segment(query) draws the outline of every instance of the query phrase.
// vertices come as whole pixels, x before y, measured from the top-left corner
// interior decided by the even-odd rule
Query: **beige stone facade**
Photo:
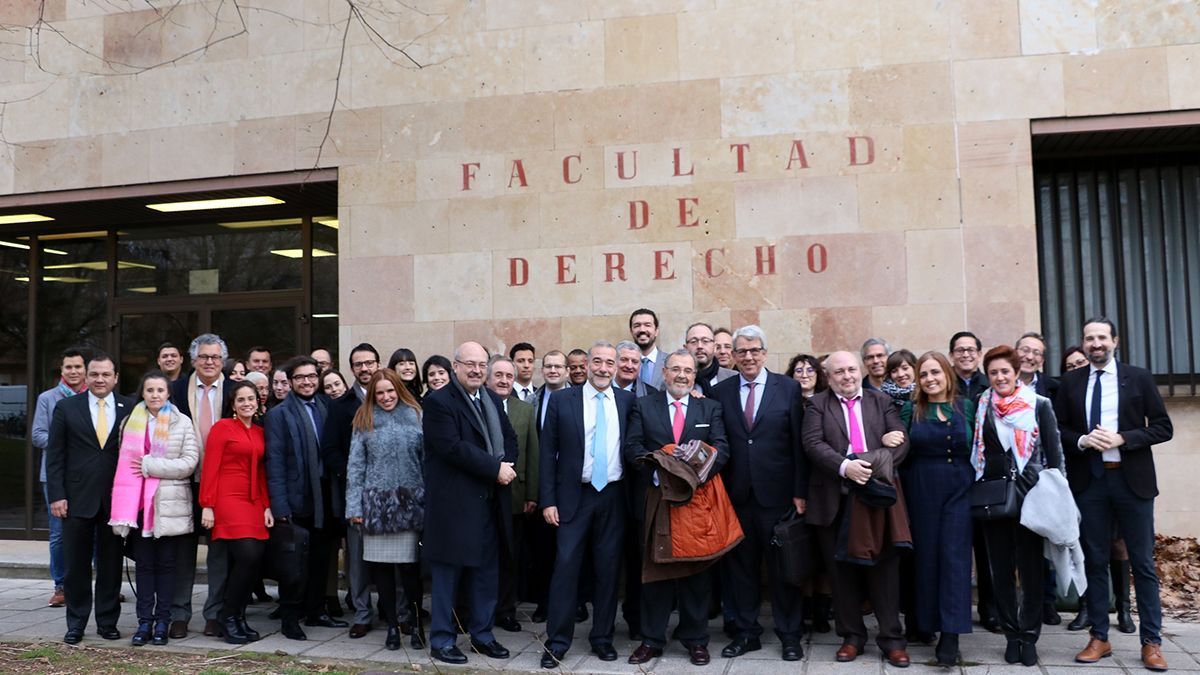
[[[0,0],[0,22],[19,28],[0,44],[0,100],[4,101],[0,193],[21,193],[329,167],[339,168],[341,344],[367,340],[430,355],[469,337],[495,349],[526,339],[543,348],[585,346],[597,337],[621,338],[629,310],[645,305],[661,312],[664,343],[678,345],[685,325],[698,318],[729,326],[758,322],[768,333],[775,368],[797,351],[827,352],[878,335],[915,351],[944,347],[948,334],[967,326],[993,346],[1040,325],[1030,119],[1200,108],[1200,3],[1190,0],[474,0],[209,0],[156,11],[131,0]],[[1160,530],[1199,535],[1184,473],[1161,469]],[[1177,440],[1160,450],[1160,463],[1194,461],[1200,407],[1174,400]]]

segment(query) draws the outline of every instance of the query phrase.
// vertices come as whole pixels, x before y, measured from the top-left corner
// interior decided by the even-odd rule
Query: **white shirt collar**
[[[1102,370],[1107,373],[1116,375],[1117,369],[1116,359],[1112,358],[1103,368],[1096,368],[1093,364],[1089,364],[1090,368],[1090,375],[1094,378],[1094,373],[1098,370]]]
[[[657,365],[660,352],[656,345],[651,350],[648,354],[643,354],[643,358],[648,358]]]
[[[863,395],[863,391],[861,387],[854,396],[850,397],[845,397],[835,392],[835,396],[839,399],[840,402],[844,402],[850,400],[861,399]]]
[[[675,399],[668,390],[665,394],[668,406],[672,406],[674,402],[678,400],[682,404],[685,409],[687,408],[691,398],[690,394],[686,395],[680,399],[676,399]]]
[[[601,392],[595,388],[589,380],[584,383],[583,388],[584,389],[583,393],[585,400],[594,400],[597,395]],[[607,398],[613,398],[612,391],[612,385],[603,391]]]
[[[766,383],[768,370],[764,366],[753,381],[756,385],[763,385]],[[743,375],[739,372],[740,387],[745,387],[750,381],[745,379]]]
[[[111,410],[114,397],[112,391],[103,398],[103,399],[110,410]],[[101,400],[89,390],[88,393],[89,405],[95,406],[97,401]]]

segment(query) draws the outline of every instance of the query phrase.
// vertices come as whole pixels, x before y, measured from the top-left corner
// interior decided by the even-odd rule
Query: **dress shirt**
[[[212,418],[211,423],[214,424],[221,419],[222,412],[220,403],[218,399],[218,392],[222,387],[224,377],[222,373],[208,389],[207,393],[212,412]],[[197,376],[196,383],[196,399],[194,402],[194,415],[200,415],[202,397],[205,395],[203,384]],[[197,430],[199,425],[197,420]]]
[[[302,405],[306,411],[310,419],[314,431],[315,437],[319,443],[321,438],[322,426],[317,417],[318,413],[315,402],[315,397],[306,400],[302,399]]]
[[[105,415],[108,428],[108,434],[110,437],[114,426],[116,415],[115,396],[110,392],[103,400],[105,401]],[[97,423],[98,408],[97,403],[98,399],[94,394],[89,391],[88,394],[89,408],[91,419],[91,424],[94,429]]]
[[[768,372],[766,368],[762,368],[753,381],[756,385],[755,389],[754,410],[754,419],[757,420],[758,414],[762,400]],[[749,391],[748,382],[739,372],[740,392],[740,409],[744,412]]]
[[[520,400],[526,402],[531,402],[535,392],[532,382],[527,386],[516,383],[514,385],[514,390]]]
[[[845,403],[846,400],[853,399],[857,399],[855,414],[857,425],[864,442],[864,450],[869,449],[865,446],[867,442],[863,422],[862,403],[863,399],[861,389],[852,397],[847,398],[835,393],[841,407],[848,438],[851,437],[849,422],[849,410]],[[846,458],[839,467],[839,475],[845,477],[845,471],[850,459]],[[847,457],[854,455],[852,444],[848,443],[846,450]]]
[[[655,345],[650,352],[642,355],[642,359],[649,359],[649,379],[645,380],[646,384],[652,384],[653,375],[662,352],[661,353]],[[641,377],[640,364],[639,366],[639,378]]]
[[[604,390],[605,397],[604,401],[605,411],[608,473],[608,483],[612,483],[621,479],[623,474],[622,469],[620,447],[621,443],[618,413],[612,388]],[[593,468],[593,440],[595,435],[596,419],[595,409],[598,390],[589,382],[584,383],[582,395],[583,401],[585,448],[581,479],[582,483],[591,483]]]
[[[1084,400],[1086,414],[1090,417],[1092,394],[1096,379],[1096,371],[1101,370],[1104,374],[1100,376],[1102,385],[1100,425],[1113,432],[1117,432],[1119,427],[1119,385],[1117,375],[1117,365],[1115,359],[1111,359],[1102,369],[1098,369],[1093,365],[1089,365],[1089,376]],[[1102,452],[1102,462],[1121,462],[1120,448],[1113,448]],[[1088,419],[1089,426],[1094,426],[1094,422]]]

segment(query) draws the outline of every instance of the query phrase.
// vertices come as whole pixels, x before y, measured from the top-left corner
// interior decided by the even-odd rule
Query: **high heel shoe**
[[[221,621],[222,632],[225,642],[229,644],[241,645],[249,642],[249,638],[242,629],[236,617],[230,616]]]
[[[169,640],[168,635],[169,625],[169,621],[157,621],[155,624],[151,641],[151,644],[158,646],[163,646],[168,644]]]
[[[151,630],[152,621],[148,620],[139,620],[137,629],[131,639],[132,646],[137,647],[144,646],[150,641],[152,629]]]
[[[387,633],[385,641],[385,646],[387,650],[395,651],[400,649],[401,645],[401,634],[398,625],[389,625],[387,628]]]
[[[936,665],[944,667],[954,667],[958,662],[960,657],[959,644],[959,635],[955,633],[951,633],[942,631],[935,650]]]

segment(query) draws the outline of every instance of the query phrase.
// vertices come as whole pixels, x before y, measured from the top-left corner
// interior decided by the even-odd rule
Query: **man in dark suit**
[[[666,445],[699,440],[715,448],[718,454],[712,475],[719,471],[729,458],[729,446],[725,434],[721,404],[716,401],[690,395],[695,384],[696,360],[687,350],[681,349],[667,356],[665,368],[666,394],[651,394],[637,400],[630,414],[629,430],[622,450],[630,477],[629,484],[639,542],[644,530],[646,493],[653,480],[652,472],[636,463],[637,458],[657,451]],[[691,663],[700,666],[709,663],[707,621],[712,581],[709,568],[699,573],[683,578],[644,583],[641,590],[641,613],[642,643],[629,658],[630,664],[642,664],[662,655],[666,642],[666,630],[672,607],[679,609],[680,619],[675,635],[688,650]]]
[[[640,353],[639,378],[647,384],[657,389],[663,385],[666,353],[657,348],[657,339],[659,335],[659,321],[655,312],[647,308],[639,308],[632,312],[629,319],[630,336],[639,349]]]
[[[95,352],[86,363],[87,394],[63,399],[54,408],[46,450],[48,495],[52,515],[63,519],[63,535],[67,631],[63,641],[72,645],[81,642],[92,608],[92,558],[95,553],[95,611],[98,633],[103,638],[113,640],[121,638],[116,626],[120,613],[119,594],[123,543],[109,525],[112,488],[119,452],[121,422],[132,409],[133,401],[114,394],[118,374],[114,359],[104,352]]]
[[[517,438],[503,406],[503,401],[485,387],[489,354],[479,343],[465,342],[454,351],[454,375],[449,384],[429,394],[423,401],[423,425],[426,456],[426,517],[423,537],[424,553],[430,564],[432,577],[430,646],[432,658],[452,664],[467,663],[467,657],[457,648],[453,611],[460,581],[466,585],[470,615],[467,626],[474,651],[493,658],[509,658],[509,651],[497,642],[492,631],[499,590],[500,557],[511,552],[511,494],[509,486],[517,475],[514,466],[518,459]]]
[[[684,347],[692,354],[696,361],[696,390],[705,397],[711,396],[712,390],[717,384],[736,375],[736,371],[722,367],[716,358],[715,350],[716,340],[712,326],[703,322],[697,322],[688,327],[684,339]]]
[[[1036,332],[1026,332],[1016,342],[1014,348],[1018,355],[1020,362],[1019,378],[1024,384],[1033,386],[1035,391],[1039,395],[1053,400],[1057,393],[1059,383],[1056,379],[1046,376],[1043,372],[1045,357],[1045,341],[1042,335]]]
[[[333,497],[331,506],[338,521],[344,520],[346,476],[353,420],[366,395],[366,389],[373,375],[381,366],[377,350],[370,343],[361,343],[351,350],[349,362],[355,381],[344,395],[331,403],[322,436],[321,457],[327,472],[332,477]],[[349,632],[349,637],[355,640],[364,636],[371,630],[370,577],[362,558],[363,546],[361,528],[344,528],[350,597],[355,613],[354,621]],[[411,607],[411,601],[405,598],[399,607]],[[404,593],[397,585],[398,594]]]
[[[1114,353],[1119,343],[1116,327],[1111,320],[1098,316],[1083,325],[1083,348],[1091,367],[1072,370],[1062,377],[1055,405],[1066,462],[1068,480],[1082,516],[1080,529],[1089,588],[1103,591],[1086,593],[1088,616],[1092,624],[1090,641],[1076,657],[1077,662],[1094,663],[1113,653],[1108,638],[1108,579],[1113,518],[1126,544],[1136,592],[1143,663],[1149,670],[1164,671],[1168,668],[1161,651],[1161,609],[1158,580],[1153,556],[1154,536],[1154,499],[1158,493],[1152,446],[1171,440],[1174,429],[1150,371],[1115,361]]]
[[[330,562],[331,534],[336,531],[332,503],[332,474],[321,459],[321,438],[328,415],[329,399],[320,392],[316,361],[307,356],[297,356],[284,365],[284,371],[291,383],[291,394],[268,412],[264,425],[266,448],[265,459],[271,508],[277,523],[287,524],[307,530],[309,537],[305,573],[300,583],[283,585],[280,589],[281,633],[289,639],[306,640],[306,635],[299,624],[300,614],[304,613],[306,625],[339,628],[348,627],[347,622],[330,617],[326,611],[324,590]]]
[[[659,388],[648,384],[639,377],[642,360],[642,355],[638,345],[631,341],[626,340],[617,343],[618,364],[613,383],[614,388],[622,389],[634,394],[636,399],[650,394],[659,394]],[[666,359],[665,354],[660,359]]]
[[[792,378],[769,372],[765,367],[767,348],[765,333],[756,325],[748,325],[734,331],[734,353],[740,376],[728,378],[713,388],[713,398],[721,404],[732,456],[723,471],[724,481],[746,538],[722,560],[731,588],[729,598],[736,631],[733,641],[722,650],[722,657],[730,658],[761,649],[762,625],[758,622],[762,560],[766,557],[772,609],[776,633],[782,641],[782,659],[793,662],[802,658],[803,625],[799,593],[779,577],[775,553],[770,544],[776,522],[791,511],[805,513],[808,487],[808,464],[802,450],[800,433],[804,401],[798,383]]]
[[[629,392],[611,387],[617,364],[617,352],[611,343],[599,341],[588,351],[588,379],[582,386],[565,389],[551,396],[541,439],[539,502],[546,522],[557,527],[557,554],[550,592],[547,640],[541,662],[542,668],[557,668],[572,643],[579,588],[579,576],[589,545],[594,573],[593,598],[594,606],[593,623],[589,638],[593,652],[602,660],[613,661],[618,657],[612,644],[625,521],[627,509],[621,448],[634,398]]]
[[[206,531],[200,524],[199,487],[205,444],[210,429],[221,417],[229,392],[236,383],[223,375],[222,367],[228,355],[227,345],[219,336],[210,333],[197,336],[191,343],[188,351],[194,371],[187,377],[180,377],[171,383],[170,394],[172,407],[192,420],[199,440],[201,460],[192,476],[192,496],[195,525],[193,532],[177,536],[175,585],[171,610],[170,639],[186,638],[192,613],[192,600],[195,582],[197,551],[200,533]],[[228,570],[227,543],[222,540],[209,540],[206,558],[208,591],[203,610],[205,620],[204,635],[215,636],[218,632],[217,618],[223,604],[224,591]]]
[[[835,550],[843,520],[847,517],[848,491],[851,483],[865,484],[872,474],[872,464],[855,456],[868,452],[890,454],[893,467],[898,467],[908,452],[908,442],[897,410],[888,395],[863,387],[859,356],[849,352],[835,352],[826,359],[825,366],[830,389],[813,397],[803,424],[804,446],[812,464],[808,509],[808,523],[818,527],[818,540],[821,552],[832,575],[836,630],[844,642],[835,656],[839,662],[853,661],[864,650],[867,634],[862,617],[863,600],[870,599],[879,625],[877,643],[889,663],[896,667],[907,667],[910,661],[906,651],[907,645],[899,617],[899,558],[895,551],[885,550],[872,566],[835,561]]]

